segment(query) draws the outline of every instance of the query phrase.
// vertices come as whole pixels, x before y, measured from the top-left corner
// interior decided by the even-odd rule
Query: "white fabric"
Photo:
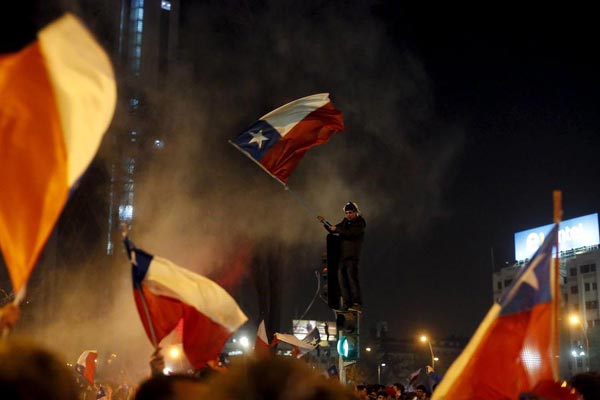
[[[116,103],[116,84],[110,59],[91,34],[77,18],[70,14],[65,15],[47,26],[38,35],[40,47],[54,92],[62,127],[68,159],[68,186],[72,186],[86,169],[96,154],[102,138],[112,119]]]
[[[266,121],[277,130],[282,137],[286,135],[290,131],[309,114],[315,110],[325,105],[330,102],[329,93],[321,93],[301,98],[286,104],[274,110],[259,119]]]
[[[209,279],[181,267],[162,257],[154,256],[143,282],[144,286],[155,294],[177,299],[186,304],[191,306],[215,322],[223,326],[232,332],[236,330],[247,321],[247,317],[239,307],[237,303],[221,286]]]

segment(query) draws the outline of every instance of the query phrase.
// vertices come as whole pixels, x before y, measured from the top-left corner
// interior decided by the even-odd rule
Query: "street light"
[[[434,354],[431,343],[427,336],[423,335],[421,336],[420,337],[420,341],[424,343],[428,343],[430,351],[431,357],[431,366],[435,371],[435,362],[437,359],[438,358],[434,356]]]
[[[570,325],[580,327],[585,341],[585,354],[579,354],[579,356],[587,356],[586,371],[589,371],[589,342],[587,334],[587,330],[578,314],[574,313],[569,315],[569,318],[568,318]]]
[[[378,367],[377,371],[378,377],[377,383],[378,381],[378,385],[381,385],[381,367],[385,367],[386,365],[386,363],[378,363]]]

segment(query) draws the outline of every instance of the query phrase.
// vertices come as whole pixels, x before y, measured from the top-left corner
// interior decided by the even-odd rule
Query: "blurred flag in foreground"
[[[555,302],[560,301],[555,292],[552,251],[558,233],[558,226],[556,223],[528,265],[526,265],[498,303],[494,304],[459,358],[454,362],[433,394],[433,400],[450,399],[454,400],[516,398],[522,393],[531,391],[539,382],[546,380],[556,380],[555,361],[556,338],[555,325]]]
[[[82,376],[90,383],[94,384],[96,365],[96,361],[98,354],[96,350],[87,350],[82,353],[78,359],[76,367],[76,371]]]
[[[229,142],[259,165],[272,176],[284,184],[307,150],[316,146],[327,142],[334,133],[344,130],[342,113],[333,106],[327,92],[298,99],[278,108],[262,117],[234,140]]]
[[[257,334],[254,351],[257,356],[267,355],[270,354],[268,339],[264,320],[262,320],[258,327]]]
[[[303,340],[297,339],[295,335],[288,334],[274,333],[274,340],[271,346],[275,346],[279,342],[286,343],[292,346],[293,350],[293,354],[298,358],[300,358],[317,347],[319,343],[319,334],[317,330],[315,339],[315,330],[311,331]]]
[[[106,400],[107,398],[106,392],[103,386],[101,385],[100,384],[97,392],[96,399],[97,400]]]
[[[155,346],[172,331],[176,328],[180,320],[183,320],[182,344],[184,352],[192,366],[200,368],[206,365],[208,361],[216,359],[224,345],[233,332],[246,322],[247,318],[233,298],[221,287],[211,280],[178,266],[166,259],[148,254],[142,250],[134,248],[131,242],[126,238],[125,243],[132,265],[132,274],[135,300],[145,331]]]
[[[15,293],[24,287],[46,241],[66,202],[70,190],[90,163],[112,118],[116,102],[116,87],[110,60],[103,50],[79,20],[70,14],[65,14],[39,31],[36,41],[19,51],[0,55],[0,158],[2,165],[0,169],[0,244]]]

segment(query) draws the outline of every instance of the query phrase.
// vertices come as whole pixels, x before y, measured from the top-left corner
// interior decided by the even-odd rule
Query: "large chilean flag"
[[[40,30],[35,41],[20,50],[0,55],[0,244],[15,293],[24,287],[44,245],[66,202],[70,190],[84,172],[95,155],[102,138],[112,118],[116,102],[116,87],[111,63],[107,55],[90,33],[76,17],[67,13]]]
[[[523,393],[533,391],[541,382],[555,382],[558,372],[555,368],[557,342],[554,327],[556,303],[560,301],[560,294],[555,292],[555,278],[554,269],[558,267],[557,262],[552,256],[553,245],[557,243],[558,223],[553,228],[529,263],[525,266],[499,302],[494,304],[480,325],[462,354],[453,363],[439,385],[433,393],[432,400],[474,400],[517,399]]]
[[[149,338],[155,346],[178,326],[179,321],[183,319],[183,329],[182,338],[184,353],[194,368],[201,368],[211,361],[216,359],[227,340],[238,328],[246,322],[247,318],[236,302],[223,288],[213,281],[174,264],[169,260],[152,255],[134,247],[129,240],[125,238],[125,243],[131,262],[135,301],[144,327]]]
[[[234,140],[230,142],[264,169],[275,178],[285,184],[289,176],[305,153],[311,148],[327,142],[335,132],[345,130],[341,111],[335,109],[329,98],[329,93],[321,93],[295,100],[270,112],[262,117]]]

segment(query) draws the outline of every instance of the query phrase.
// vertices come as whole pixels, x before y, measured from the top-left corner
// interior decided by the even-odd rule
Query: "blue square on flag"
[[[280,139],[281,135],[267,121],[259,120],[252,125],[232,142],[256,160],[260,160],[267,151]]]

